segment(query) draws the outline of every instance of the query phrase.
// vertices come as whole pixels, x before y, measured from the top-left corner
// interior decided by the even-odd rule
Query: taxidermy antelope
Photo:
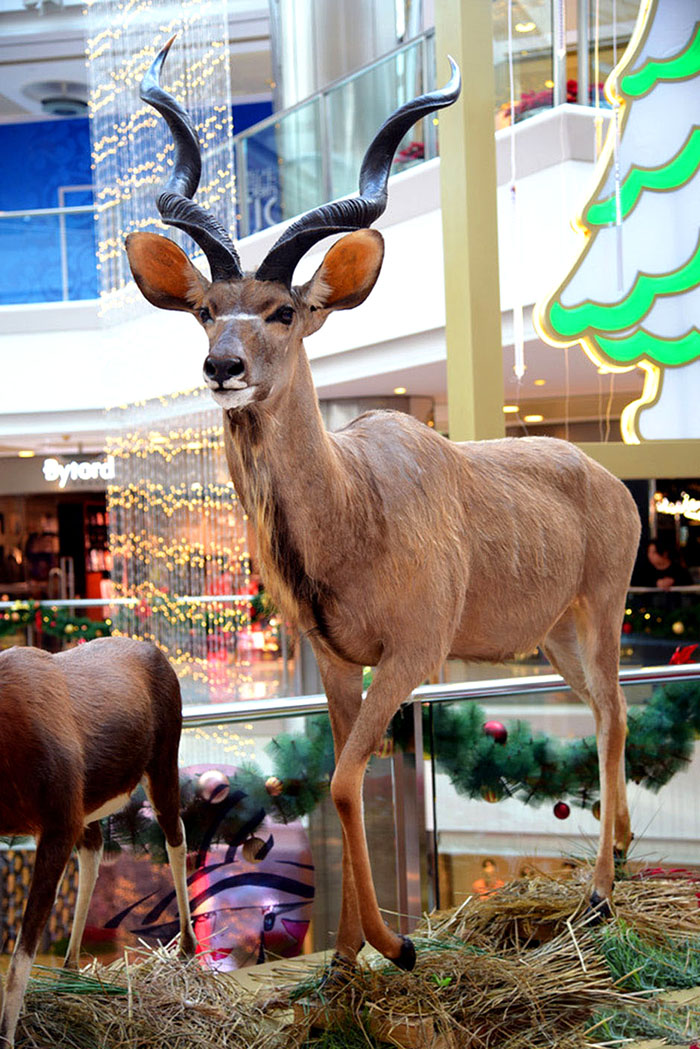
[[[175,144],[174,170],[157,202],[163,220],[188,232],[210,259],[211,280],[205,278],[170,239],[139,232],[126,238],[132,274],[145,297],[155,306],[189,312],[198,320],[209,340],[203,379],[224,411],[225,448],[233,483],[255,528],[265,585],[286,616],[311,638],[327,695],[336,751],[336,768],[331,788],[344,836],[342,904],[335,966],[352,964],[364,938],[399,966],[410,970],[416,958],[411,942],[387,928],[378,909],[363,825],[361,797],[365,767],[399,705],[450,655],[467,660],[499,661],[541,645],[553,665],[595,712],[601,774],[601,836],[591,899],[593,906],[606,911],[613,881],[613,845],[626,849],[631,836],[624,780],[625,703],[618,682],[620,628],[640,527],[634,504],[624,485],[571,444],[546,437],[454,444],[404,413],[369,411],[337,433],[325,432],[302,339],[319,329],[332,311],[358,307],[372,290],[382,265],[383,237],[367,227],[384,211],[392,157],[403,135],[416,120],[457,100],[461,82],[455,64],[447,87],[401,106],[380,129],[362,161],[359,197],[319,207],[295,221],[273,246],[255,274],[244,274],[230,236],[192,199],[200,174],[199,147],[190,117],[158,83],[168,43],[142,81],[142,95],[168,122]],[[297,262],[320,238],[347,233],[332,245],[313,277],[301,287],[291,284]],[[377,668],[363,703],[362,665]]]
[[[141,780],[164,834],[174,879],[180,918],[180,952],[194,955],[195,941],[190,919],[186,877],[186,846],[179,808],[178,748],[181,731],[181,699],[178,679],[164,655],[150,643],[126,639],[103,638],[55,655],[33,648],[12,648],[0,654],[0,835],[36,835],[37,844],[34,872],[19,935],[7,976],[4,1009],[0,1009],[0,1049],[12,1046],[19,1013],[39,939],[51,911],[63,871],[74,846],[78,846],[79,882],[75,914],[65,965],[77,968],[84,926],[102,855],[102,836],[99,820],[123,807]]]

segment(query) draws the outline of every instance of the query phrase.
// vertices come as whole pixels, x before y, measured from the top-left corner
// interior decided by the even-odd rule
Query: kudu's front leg
[[[322,652],[316,652],[325,692],[328,699],[330,721],[333,735],[336,767],[358,715],[362,701],[362,667],[332,661]],[[348,841],[343,827],[342,880],[341,912],[336,940],[336,949],[331,964],[330,977],[354,965],[357,953],[362,947],[364,939]]]
[[[416,670],[414,665],[406,667],[410,660],[402,652],[402,658],[384,658],[377,668],[374,679],[339,759],[331,786],[331,793],[343,826],[345,846],[349,849],[362,929],[370,944],[401,968],[411,970],[415,963],[415,950],[410,939],[391,931],[382,918],[375,893],[362,813],[362,784],[368,760],[379,745],[390,721],[400,704],[425,677],[431,668]]]

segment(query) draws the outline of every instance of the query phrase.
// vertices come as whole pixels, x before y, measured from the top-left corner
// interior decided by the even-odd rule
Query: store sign
[[[655,504],[656,512],[676,516],[681,515],[691,520],[700,522],[700,500],[693,498],[686,492],[681,492],[681,499],[672,502],[666,497],[659,496]]]
[[[59,481],[59,488],[64,489],[69,481],[82,481],[99,480],[109,481],[115,479],[115,460],[113,455],[109,455],[106,459],[87,461],[72,461],[68,463],[62,463],[54,458],[49,458],[44,461],[42,469],[44,477],[47,482]]]

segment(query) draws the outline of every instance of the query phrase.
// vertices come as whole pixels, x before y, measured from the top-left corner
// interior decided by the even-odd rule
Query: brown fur
[[[33,648],[12,648],[0,654],[0,835],[33,834],[37,839],[36,865],[21,930],[8,976],[7,1009],[0,1022],[0,1045],[11,1042],[24,988],[17,973],[19,956],[32,959],[54,900],[60,877],[73,847],[79,845],[81,864],[88,853],[98,853],[102,846],[99,822],[90,822],[89,816],[116,797],[130,793],[144,776],[169,847],[182,848],[183,838],[179,814],[178,751],[182,719],[179,683],[166,658],[152,644],[124,639],[103,638],[55,655]],[[191,954],[195,948],[189,917],[181,913],[181,948]],[[77,964],[82,927],[76,943],[72,940],[71,964]]]
[[[627,588],[641,530],[634,502],[623,484],[571,444],[546,437],[454,444],[405,414],[369,412],[335,435],[324,430],[302,339],[320,327],[331,309],[360,303],[372,289],[381,265],[381,252],[359,250],[359,233],[335,243],[309,283],[293,289],[249,278],[208,286],[193,313],[205,305],[214,318],[206,323],[210,361],[238,357],[244,370],[228,385],[206,380],[225,411],[225,448],[231,476],[256,532],[265,585],[288,618],[310,636],[327,693],[338,760],[331,790],[342,821],[344,841],[343,898],[337,951],[352,961],[364,936],[381,952],[408,968],[411,959],[405,943],[385,926],[377,906],[361,815],[361,790],[365,766],[399,704],[449,656],[495,662],[541,644],[554,666],[595,711],[601,770],[601,836],[592,899],[606,900],[613,885],[613,842],[626,849],[631,836],[624,783],[625,702],[618,684],[619,640]],[[366,701],[361,703],[361,667],[377,667]],[[290,326],[274,320],[281,304],[295,310]],[[143,287],[140,259],[128,247],[132,268]],[[193,268],[183,254],[179,262],[186,273]],[[356,280],[355,295],[348,290],[349,273]],[[174,308],[191,309],[184,300]]]

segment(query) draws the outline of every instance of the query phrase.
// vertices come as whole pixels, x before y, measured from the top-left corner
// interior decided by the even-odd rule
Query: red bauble
[[[560,801],[554,805],[553,812],[557,819],[563,820],[568,818],[570,814],[570,806],[566,802]]]
[[[197,792],[202,799],[212,804],[219,804],[229,796],[230,788],[229,778],[220,770],[213,769],[204,772],[199,776],[197,784]]]
[[[629,623],[624,623],[622,627],[622,631],[624,634],[628,634],[632,633],[632,625]]]
[[[496,743],[503,744],[506,742],[508,735],[506,727],[501,723],[497,721],[489,721],[484,724],[483,729],[484,733],[490,736]]]

